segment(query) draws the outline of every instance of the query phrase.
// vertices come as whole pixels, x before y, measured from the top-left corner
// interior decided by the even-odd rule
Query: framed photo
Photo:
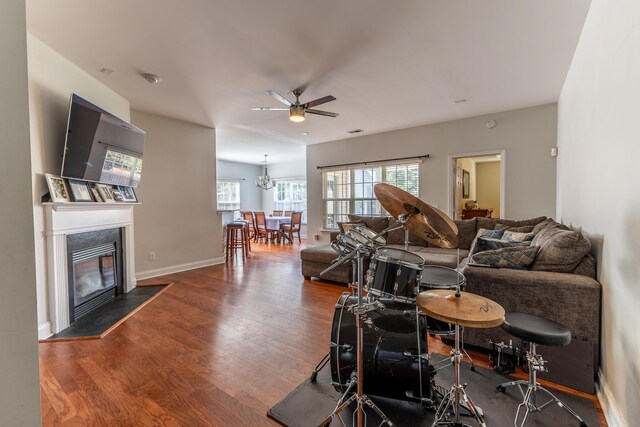
[[[93,197],[96,202],[103,202],[103,200],[99,193],[97,186],[97,184],[93,183],[90,184],[90,189]]]
[[[45,175],[47,183],[51,197],[51,201],[56,203],[67,202],[71,202],[68,189],[64,179],[60,177],[47,173]]]
[[[463,169],[462,174],[463,174],[462,179],[462,198],[469,198],[470,190],[470,176],[469,172]]]
[[[92,196],[90,187],[88,182],[72,179],[68,180],[71,195],[74,202],[92,202],[94,201]]]
[[[112,194],[112,188],[110,185],[100,184],[96,184],[95,186],[102,200],[106,203],[115,203],[115,201]]]
[[[117,202],[124,202],[123,197],[119,189],[117,188],[111,188],[111,193],[113,197],[113,199]]]
[[[123,201],[128,202],[138,202],[137,197],[132,187],[124,186],[118,186],[118,188],[122,196]]]

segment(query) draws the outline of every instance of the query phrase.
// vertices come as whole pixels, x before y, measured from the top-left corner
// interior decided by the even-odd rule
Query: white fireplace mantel
[[[67,246],[66,235],[115,228],[123,228],[122,240],[124,268],[123,274],[124,282],[123,286],[124,292],[128,292],[136,286],[134,256],[133,221],[133,208],[135,204],[123,203],[44,203],[45,208],[48,270],[48,294],[50,318],[53,333],[57,333],[70,326],[67,256]]]

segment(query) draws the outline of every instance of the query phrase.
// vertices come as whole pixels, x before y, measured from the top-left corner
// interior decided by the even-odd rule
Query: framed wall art
[[[71,201],[68,188],[64,179],[58,176],[46,173],[45,176],[49,190],[52,202],[58,203],[69,202]]]

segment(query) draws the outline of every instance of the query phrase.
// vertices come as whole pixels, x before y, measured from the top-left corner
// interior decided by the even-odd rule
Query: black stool
[[[555,402],[580,422],[580,427],[587,427],[586,423],[571,409],[549,391],[538,383],[536,377],[538,371],[546,372],[545,361],[542,356],[536,353],[536,345],[559,346],[564,346],[569,344],[571,340],[571,333],[569,329],[559,323],[532,315],[524,313],[508,313],[502,326],[505,331],[514,336],[528,342],[530,346],[526,354],[529,373],[529,379],[505,382],[497,386],[497,390],[504,393],[507,386],[517,385],[524,399],[517,409],[514,425],[517,427],[521,409],[524,413],[520,426],[524,426],[529,413],[541,411],[549,404]],[[539,406],[536,403],[536,393],[539,389],[552,397],[549,401]],[[523,385],[527,386],[526,391],[523,391]]]

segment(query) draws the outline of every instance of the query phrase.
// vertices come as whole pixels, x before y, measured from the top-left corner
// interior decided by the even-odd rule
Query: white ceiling
[[[588,10],[589,0],[405,0],[399,1],[377,0],[244,0],[240,1],[220,0],[27,0],[28,31],[130,101],[133,108],[217,128],[218,158],[260,165],[267,153],[270,164],[304,157],[305,145],[351,137],[346,131],[361,128],[368,134],[557,101]],[[251,106],[283,106],[264,92],[270,88],[285,96],[296,87],[306,87],[301,103],[330,94],[338,99],[316,108],[340,113],[337,118],[308,115],[305,123],[290,123],[287,111],[250,111]],[[139,76],[142,71],[162,76],[161,84],[150,85]],[[99,71],[106,67],[116,72],[108,77]]]

